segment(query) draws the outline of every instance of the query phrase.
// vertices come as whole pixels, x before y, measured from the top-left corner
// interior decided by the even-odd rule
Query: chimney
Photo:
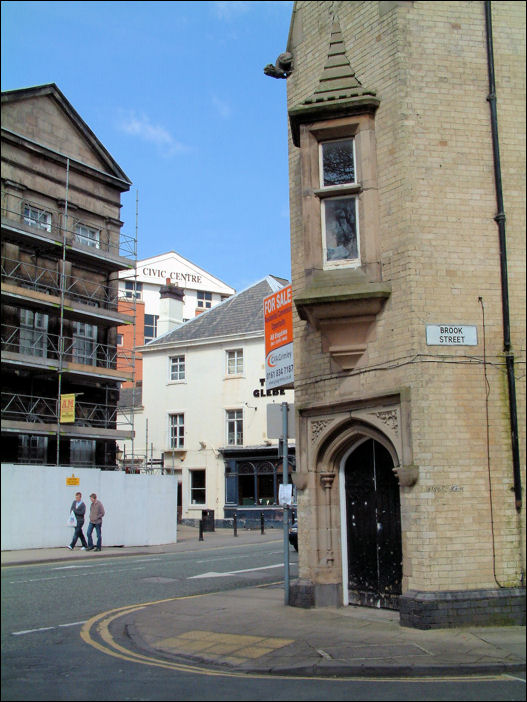
[[[172,284],[169,278],[166,281],[166,285],[160,288],[160,296],[159,317],[157,325],[157,335],[160,336],[168,332],[173,330],[182,324],[183,320],[183,305],[184,291],[177,286]]]

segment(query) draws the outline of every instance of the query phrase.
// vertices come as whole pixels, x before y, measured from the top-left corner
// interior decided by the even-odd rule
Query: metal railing
[[[1,324],[1,347],[3,352],[19,353],[27,356],[51,359],[58,359],[62,356],[63,361],[89,366],[114,370],[118,369],[127,373],[133,371],[134,363],[134,351],[125,347],[103,344],[85,337],[68,337],[50,333],[46,330]]]
[[[17,393],[1,392],[1,406],[2,420],[20,421],[30,423],[57,423],[60,418],[60,407],[57,398],[41,397]],[[128,426],[128,422],[119,421],[119,413],[114,405],[109,405],[102,403],[85,402],[77,400],[75,404],[75,425],[79,426],[116,429],[120,426]]]
[[[3,257],[1,263],[1,275],[3,283],[13,283],[18,286],[59,297],[61,293],[61,274],[59,270],[36,265],[32,263]],[[131,307],[130,302],[124,291],[119,291],[117,280],[114,287],[104,284],[93,279],[89,280],[69,275],[63,275],[64,295],[71,300],[90,306],[111,310],[117,310],[119,302],[126,303],[126,307]]]
[[[62,241],[65,236],[67,245],[106,252],[117,257],[134,258],[136,247],[135,237],[124,233],[111,231],[107,225],[101,227],[97,219],[92,220],[90,216],[80,217],[76,214],[68,214],[66,226],[64,212],[51,206],[47,203],[35,201],[18,195],[13,191],[1,190],[2,208],[2,217],[23,229],[37,231],[53,240]],[[94,232],[93,236],[86,233],[88,229]],[[73,205],[69,203],[71,210]],[[85,229],[77,229],[81,226]]]

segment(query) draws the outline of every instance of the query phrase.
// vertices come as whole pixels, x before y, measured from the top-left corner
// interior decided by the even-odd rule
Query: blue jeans
[[[97,543],[96,548],[100,549],[102,544],[101,530],[102,524],[94,524],[90,522],[87,531],[88,548],[93,548],[92,532],[95,528],[97,537]]]

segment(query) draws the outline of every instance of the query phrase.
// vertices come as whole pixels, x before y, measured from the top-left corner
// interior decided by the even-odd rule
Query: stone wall
[[[357,367],[352,372],[340,372],[323,349],[322,335],[305,321],[295,318],[295,403],[300,412],[298,471],[318,470],[309,461],[301,415],[316,407],[386,396],[403,388],[409,397],[404,451],[418,471],[417,484],[401,488],[403,547],[403,591],[477,590],[519,586],[524,562],[524,510],[518,515],[514,502],[508,399],[503,351],[502,308],[496,200],[490,120],[484,2],[296,2],[289,46],[295,65],[288,82],[289,109],[313,93],[326,62],[331,24],[338,19],[350,63],[362,85],[376,90],[381,103],[375,115],[380,254],[379,263],[383,281],[391,285],[391,296],[377,319],[375,333]],[[492,3],[499,131],[505,204],[513,350],[515,354],[522,470],[525,466],[525,166],[525,12],[520,2]],[[292,280],[294,297],[301,295],[312,273],[304,265],[306,229],[302,211],[301,152],[290,140],[290,173]],[[302,510],[312,526],[322,490],[315,480],[299,496],[300,578],[310,583],[318,578],[312,536],[302,536]],[[426,346],[426,324],[470,324],[477,327],[478,346],[443,347]],[[342,527],[336,497],[333,528]],[[336,558],[336,573],[343,566]]]

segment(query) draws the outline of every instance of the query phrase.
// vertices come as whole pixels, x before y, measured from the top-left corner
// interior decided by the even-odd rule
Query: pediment
[[[174,283],[183,288],[189,288],[208,291],[230,296],[235,293],[235,289],[230,286],[174,251],[137,261],[137,278],[138,282],[158,284],[163,283],[169,278]],[[120,272],[120,278],[129,278],[134,276],[133,272]]]
[[[2,92],[2,128],[28,139],[52,150],[117,178],[131,182],[99,140],[61,92],[54,84],[33,88]]]

